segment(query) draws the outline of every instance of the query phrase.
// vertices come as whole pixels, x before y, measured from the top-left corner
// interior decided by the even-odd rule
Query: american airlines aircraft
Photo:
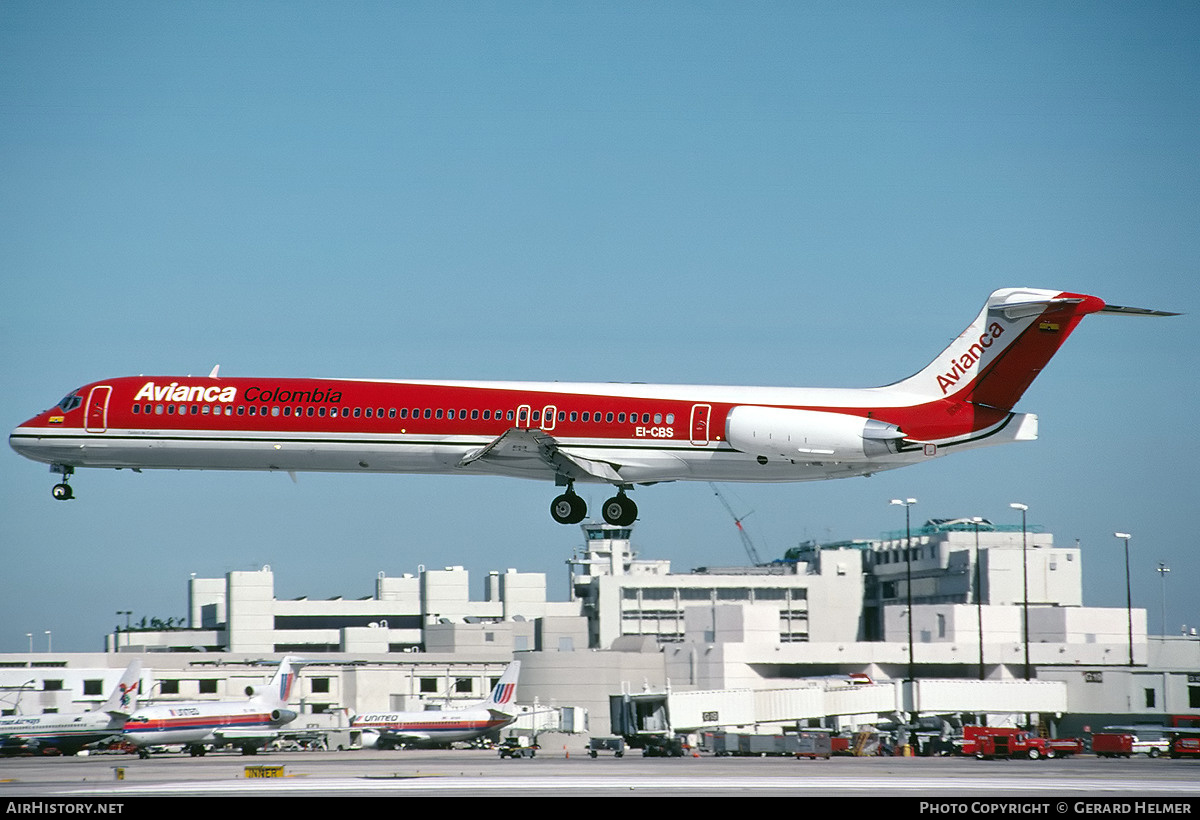
[[[605,522],[625,527],[636,519],[637,507],[626,493],[636,485],[668,481],[789,482],[862,476],[973,448],[1037,438],[1037,416],[1012,411],[1019,398],[1085,315],[1100,312],[1148,315],[1176,314],[1107,305],[1098,297],[1050,290],[1010,288],[992,292],[979,315],[943,352],[915,375],[882,387],[855,389],[536,382],[431,381],[221,377],[215,367],[208,377],[135,376],[101,380],[73,390],[54,407],[22,423],[10,435],[10,445],[23,456],[46,463],[64,479],[52,489],[56,500],[74,497],[69,480],[76,467],[477,474],[551,480],[566,490],[551,501],[551,516],[562,524],[580,523],[588,512],[574,488],[576,482],[609,484],[617,491],[601,508]]]
[[[252,755],[260,748],[279,737],[281,727],[295,719],[297,712],[289,709],[288,704],[302,661],[287,655],[280,662],[277,671],[266,686],[247,686],[248,699],[243,701],[203,701],[167,703],[143,707],[129,717],[124,726],[124,738],[137,746],[141,757],[149,757],[149,746],[185,745],[193,757],[204,755],[208,746],[229,744],[241,749],[243,754]]]
[[[492,731],[497,731],[512,723],[518,715],[516,704],[516,691],[521,662],[513,661],[498,680],[488,699],[477,704],[459,709],[434,710],[418,712],[398,712],[355,715],[350,727],[363,730],[364,738],[363,745],[384,749],[408,746],[444,745],[452,742],[472,740]]]
[[[0,717],[0,754],[62,754],[73,755],[86,748],[120,736],[128,716],[136,710],[141,674],[141,662],[136,660],[130,663],[107,700],[93,711],[81,713],[52,713],[37,715],[7,715]]]

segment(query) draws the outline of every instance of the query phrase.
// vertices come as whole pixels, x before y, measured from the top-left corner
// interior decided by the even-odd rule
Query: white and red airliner
[[[295,719],[297,712],[288,708],[298,673],[304,664],[304,660],[291,656],[284,656],[268,685],[246,687],[247,701],[209,701],[179,702],[145,706],[128,717],[123,730],[124,738],[139,748],[139,757],[148,758],[150,746],[184,745],[193,757],[204,755],[209,746],[233,745],[249,756],[280,736],[281,727]]]
[[[515,721],[520,713],[516,698],[520,661],[512,661],[497,681],[488,699],[466,707],[454,709],[364,714],[356,715],[351,722],[351,727],[363,730],[363,746],[384,749],[446,745],[452,742],[473,740],[491,732],[497,732]]]
[[[551,503],[551,516],[560,523],[579,523],[587,514],[585,502],[573,489],[576,482],[605,483],[617,490],[601,509],[606,522],[624,526],[636,519],[637,507],[625,493],[635,485],[668,481],[787,482],[862,476],[966,449],[1037,438],[1037,416],[1012,411],[1023,393],[1084,316],[1098,312],[1149,315],[1175,315],[1159,311],[1110,306],[1092,295],[1011,287],[993,292],[977,318],[931,363],[915,375],[886,386],[861,389],[570,383],[263,378],[191,377],[136,376],[97,381],[73,391],[52,408],[19,425],[9,437],[17,453],[47,464],[64,479],[52,489],[57,500],[73,498],[69,479],[76,467],[480,474],[551,480],[566,490]]]

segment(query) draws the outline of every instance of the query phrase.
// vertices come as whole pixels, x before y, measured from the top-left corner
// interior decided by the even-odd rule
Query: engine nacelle
[[[832,412],[753,406],[737,406],[730,411],[726,420],[726,441],[737,450],[750,454],[794,460],[842,461],[859,462],[897,452],[904,434],[897,426],[873,419]]]
[[[297,713],[291,710],[285,709],[276,709],[271,711],[271,723],[284,724],[291,722],[297,717]]]

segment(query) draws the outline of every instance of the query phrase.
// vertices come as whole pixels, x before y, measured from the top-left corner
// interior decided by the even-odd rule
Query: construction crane
[[[740,536],[746,552],[753,566],[764,566],[752,541],[742,524],[743,520],[751,514],[753,510],[740,517],[738,517],[715,483],[709,482],[709,486],[713,489],[715,495],[727,511],[733,520]]]

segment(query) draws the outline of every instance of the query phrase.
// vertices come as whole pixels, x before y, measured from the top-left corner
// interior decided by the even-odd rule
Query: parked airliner
[[[277,670],[267,686],[248,686],[245,691],[249,699],[242,701],[203,701],[167,703],[143,707],[129,717],[124,728],[125,739],[137,746],[141,757],[149,757],[149,746],[184,745],[192,756],[203,756],[209,746],[233,745],[246,754],[255,754],[258,749],[279,737],[280,728],[295,719],[298,713],[288,708],[291,691],[303,662],[293,656],[285,656],[280,662]]]
[[[92,711],[80,713],[52,713],[37,715],[0,715],[0,754],[59,754],[73,755],[86,748],[120,736],[128,716],[136,710],[141,674],[141,662],[136,660],[129,664],[107,700]]]
[[[57,500],[73,498],[70,478],[76,467],[483,474],[550,480],[566,490],[551,502],[551,516],[560,523],[579,523],[587,514],[586,504],[574,489],[575,482],[607,483],[617,490],[601,509],[607,523],[628,526],[638,510],[626,493],[635,485],[668,481],[789,482],[861,476],[976,447],[1037,438],[1037,416],[1012,411],[1022,394],[1085,315],[1098,312],[1150,315],[1175,314],[1107,305],[1098,297],[1048,290],[1009,288],[992,292],[977,319],[928,365],[913,376],[883,387],[853,389],[569,383],[423,381],[220,377],[217,367],[206,377],[135,376],[98,381],[72,391],[54,407],[22,423],[10,434],[10,445],[23,456],[46,463],[64,479],[52,489]]]
[[[351,728],[364,730],[363,745],[384,749],[408,746],[432,746],[471,740],[493,731],[498,731],[513,722],[519,714],[516,705],[516,692],[521,662],[512,661],[498,680],[487,700],[463,708],[414,712],[379,713],[356,715],[351,722]]]

